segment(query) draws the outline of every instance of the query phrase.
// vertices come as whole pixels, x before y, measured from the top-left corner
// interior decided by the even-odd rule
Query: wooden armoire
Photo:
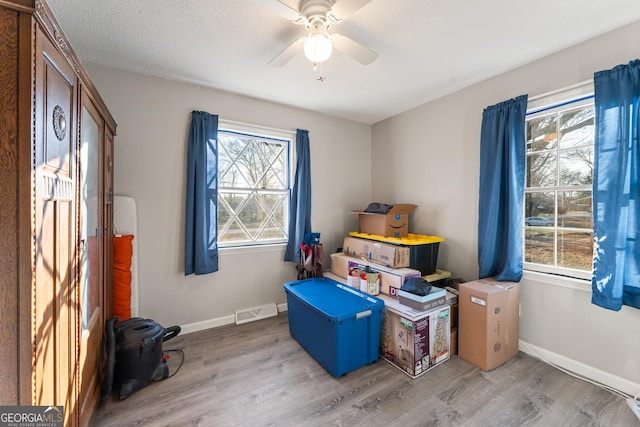
[[[64,406],[66,426],[89,425],[98,405],[104,368],[104,325],[111,312],[113,195],[113,147],[116,124],[44,0],[0,0],[0,405],[41,406]]]

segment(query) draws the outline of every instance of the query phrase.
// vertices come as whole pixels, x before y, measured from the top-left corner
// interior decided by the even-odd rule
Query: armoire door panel
[[[99,389],[97,382],[102,379],[102,370],[104,363],[103,338],[105,321],[104,292],[103,288],[104,278],[104,265],[105,219],[103,209],[105,203],[103,183],[104,171],[102,165],[104,161],[104,121],[98,111],[88,97],[82,96],[80,115],[81,130],[79,150],[80,226],[79,233],[82,240],[86,242],[86,250],[81,258],[80,269],[80,308],[81,318],[80,365],[82,370],[80,374],[79,404],[82,412],[85,407],[90,408],[97,403]]]
[[[103,336],[101,332],[104,328],[102,321],[103,317],[96,312],[89,320],[88,327],[82,331],[80,349],[81,371],[79,374],[80,381],[79,398],[78,402],[81,421],[84,414],[90,414],[92,409],[97,403],[99,398],[98,393],[101,388],[101,382],[100,369],[105,361],[102,359],[103,351]]]
[[[75,382],[77,378],[77,307],[75,271],[74,269],[75,263],[69,265],[68,260],[74,258],[73,248],[75,248],[75,234],[73,224],[75,219],[73,199],[57,201],[59,223],[56,228],[63,233],[66,229],[67,234],[59,237],[58,242],[59,263],[57,269],[59,275],[60,291],[57,296],[58,314],[57,324],[58,348],[59,353],[58,358],[57,375],[59,376],[58,389],[60,400],[66,409],[70,409],[75,405],[77,400]],[[72,411],[67,411],[66,416],[68,419]]]
[[[75,235],[72,231],[75,218],[72,199],[54,198],[41,201],[42,213],[39,223],[37,241],[38,249],[36,275],[36,378],[35,405],[74,405],[76,392],[75,383],[77,366],[76,353],[77,344],[75,314],[77,310],[73,264],[69,264],[69,259],[73,257],[73,248],[75,244]]]
[[[74,409],[77,405],[79,311],[78,307],[77,266],[77,226],[76,147],[77,123],[74,119],[77,95],[77,79],[72,68],[43,34],[37,31],[36,44],[42,50],[40,72],[36,74],[36,93],[40,94],[36,101],[36,164],[35,228],[36,238],[36,276],[34,293],[35,311],[34,339],[36,356],[34,405],[61,405],[65,407],[65,425],[77,425],[77,414]]]
[[[45,163],[49,168],[57,173],[63,173],[69,176],[71,170],[69,165],[71,151],[75,142],[72,124],[74,117],[75,84],[73,80],[69,80],[49,55],[45,55],[44,62],[44,76],[46,88],[46,96],[44,100],[44,109],[46,126],[44,130],[45,144]],[[68,77],[76,77],[72,75]]]
[[[36,383],[34,404],[40,404],[45,401],[47,405],[54,405],[57,401],[56,369],[57,361],[57,346],[56,342],[57,320],[57,300],[56,296],[59,291],[59,284],[57,280],[56,261],[56,203],[52,200],[41,200],[39,205],[40,215],[36,240],[38,251],[37,255],[36,272],[35,304],[36,308],[35,319],[35,358],[36,364],[35,371]]]

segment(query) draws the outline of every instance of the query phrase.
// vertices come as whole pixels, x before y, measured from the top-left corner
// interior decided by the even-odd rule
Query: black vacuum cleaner
[[[126,399],[129,395],[155,381],[159,381],[169,377],[169,370],[163,355],[162,343],[179,335],[181,328],[177,326],[164,328],[153,320],[135,317],[120,322],[117,318],[110,319],[105,325],[106,337],[106,358],[105,377],[101,394],[102,404],[110,394],[113,388],[118,393],[120,400]]]

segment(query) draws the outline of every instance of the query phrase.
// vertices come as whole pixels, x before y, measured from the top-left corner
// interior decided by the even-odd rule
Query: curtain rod
[[[575,84],[559,89],[555,90],[528,98],[528,101],[533,101],[557,94],[591,84],[593,83],[593,79],[589,79],[579,83]]]

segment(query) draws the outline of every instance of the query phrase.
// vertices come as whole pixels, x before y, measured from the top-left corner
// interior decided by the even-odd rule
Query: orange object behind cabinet
[[[131,283],[132,279],[131,264],[133,249],[132,243],[134,236],[132,235],[113,236],[114,247],[113,266],[113,316],[121,320],[125,320],[131,318]]]

